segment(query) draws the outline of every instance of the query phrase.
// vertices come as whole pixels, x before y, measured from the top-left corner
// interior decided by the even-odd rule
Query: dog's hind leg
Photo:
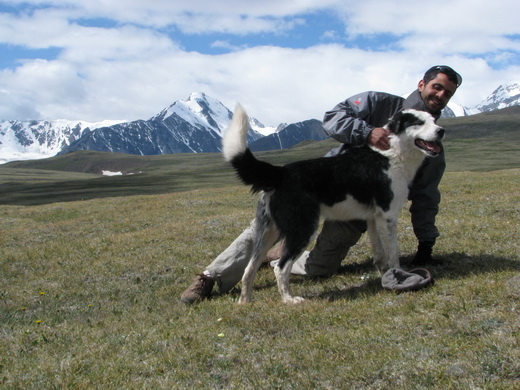
[[[281,257],[274,270],[277,281],[278,289],[284,303],[296,304],[305,300],[302,297],[292,296],[289,286],[289,278],[294,261],[299,258],[306,248],[317,229],[319,224],[319,204],[312,199],[300,199],[300,202],[296,208],[290,199],[285,203],[273,214],[282,236],[284,240],[284,249]]]
[[[289,278],[293,263],[297,259],[301,256],[305,248],[309,243],[317,226],[317,222],[314,224],[311,217],[306,228],[308,229],[299,229],[297,234],[293,230],[291,234],[284,237],[285,242],[284,249],[282,256],[274,269],[275,274],[277,281],[278,289],[281,295],[283,303],[287,303],[296,304],[304,301],[304,298],[297,296],[292,296],[289,286]]]
[[[265,195],[260,198],[257,208],[257,213],[255,221],[255,230],[256,234],[254,243],[253,254],[244,272],[242,279],[242,288],[238,303],[243,304],[251,302],[253,284],[256,274],[268,252],[279,239],[279,232],[269,215],[267,210],[265,201],[267,201],[269,196]]]
[[[242,288],[240,297],[238,303],[242,304],[251,302],[251,297],[253,288],[253,284],[256,274],[269,250],[275,244],[278,239],[278,230],[272,225],[266,228],[263,232],[259,232],[256,238],[255,247],[253,254],[244,272],[242,279]]]
[[[275,267],[274,271],[277,281],[278,289],[282,298],[282,303],[288,303],[295,304],[303,302],[304,298],[297,296],[292,296],[289,286],[289,278],[293,263],[293,260],[287,260],[282,268],[279,264],[282,262],[283,256],[282,258]],[[297,256],[293,256],[292,259],[296,259],[300,256],[303,251]]]

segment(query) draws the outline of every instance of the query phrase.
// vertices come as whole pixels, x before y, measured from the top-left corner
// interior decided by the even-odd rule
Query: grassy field
[[[164,194],[199,189],[220,188],[238,184],[237,180],[223,160],[221,154],[182,154],[151,156],[136,156],[87,151],[41,160],[16,162],[0,166],[0,204],[21,205],[35,205],[53,202],[62,202],[95,199],[107,197]],[[476,131],[477,137],[472,133],[465,130],[459,130],[449,134],[445,146],[448,172],[458,172],[462,171],[483,172],[520,167],[520,139],[513,130],[484,135],[482,131]],[[307,142],[286,150],[254,153],[259,157],[275,164],[282,164],[307,158],[320,157],[339,144],[335,141],[327,140],[318,142]],[[125,173],[124,175],[105,177],[100,175],[102,170]]]
[[[253,217],[256,199],[234,176],[218,154],[151,156],[134,156],[89,152],[82,152],[39,161],[28,161],[0,166],[0,389],[419,389],[520,389],[520,224],[520,170],[517,112],[502,111],[488,115],[449,120],[449,135],[445,143],[448,165],[441,187],[443,199],[437,225],[442,233],[434,253],[444,264],[430,268],[437,283],[416,293],[397,294],[383,290],[370,259],[371,255],[366,237],[352,249],[339,274],[319,281],[292,276],[293,293],[307,298],[302,305],[281,305],[271,268],[260,270],[251,306],[237,306],[239,288],[192,307],[179,303],[179,295],[202,269],[244,229]],[[306,143],[284,151],[257,153],[263,158],[278,164],[323,155],[335,142]],[[398,231],[405,270],[416,247],[406,208],[402,213]],[[101,170],[122,171],[125,176],[101,177]]]
[[[281,305],[271,269],[260,270],[252,305],[237,306],[238,290],[189,308],[177,300],[194,276],[237,236],[254,215],[255,199],[244,186],[238,186],[228,170],[219,186],[163,194],[115,196],[35,205],[0,204],[0,389],[460,389],[520,389],[520,255],[519,238],[520,194],[518,190],[520,168],[487,172],[447,172],[442,184],[443,202],[438,224],[442,234],[434,254],[445,262],[431,269],[436,279],[435,285],[420,292],[397,294],[383,290],[371,262],[366,237],[352,250],[339,275],[319,281],[292,277],[293,292],[308,298],[301,306]],[[399,235],[405,269],[415,247],[407,210],[403,211]],[[72,180],[51,172],[41,185],[51,182],[68,186]],[[89,176],[82,179],[89,183],[112,179]]]

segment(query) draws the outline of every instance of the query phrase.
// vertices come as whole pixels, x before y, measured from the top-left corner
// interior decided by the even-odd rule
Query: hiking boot
[[[215,281],[210,277],[203,274],[199,274],[192,283],[183,293],[180,298],[181,302],[188,304],[192,304],[197,303],[201,301],[210,297]]]
[[[417,252],[414,258],[410,264],[414,266],[435,265],[441,265],[443,261],[432,258],[432,253],[434,242],[420,242],[418,246]]]

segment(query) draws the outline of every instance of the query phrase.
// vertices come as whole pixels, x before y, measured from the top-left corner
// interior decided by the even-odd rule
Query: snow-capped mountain
[[[469,108],[450,102],[447,107],[443,111],[442,116],[447,118],[450,117],[454,117],[467,116],[485,112],[488,112],[513,106],[517,106],[520,105],[520,81],[516,81],[501,85],[483,101],[474,107]]]
[[[446,118],[465,116],[471,115],[473,113],[470,113],[469,109],[463,106],[450,102],[443,110],[441,116],[441,117]],[[472,112],[475,113],[479,113],[477,112]]]
[[[203,93],[192,93],[188,99],[175,102],[170,106],[148,120],[139,120],[131,122],[127,122],[86,132],[81,137],[62,149],[58,154],[64,154],[79,150],[91,150],[143,155],[150,155],[180,153],[195,153],[216,152],[220,151],[222,136],[232,117],[232,112],[219,101]],[[252,130],[248,135],[248,141],[252,142],[264,136],[255,129],[267,130],[259,121],[252,119],[251,124]]]
[[[203,93],[194,93],[186,100],[177,101],[148,120],[127,121],[107,121],[96,123],[63,120],[47,121],[0,121],[0,163],[16,160],[38,159],[79,150],[93,150],[145,155],[175,153],[220,152],[220,139],[232,116],[232,112],[220,102]],[[277,128],[264,126],[253,117],[250,122],[253,130],[248,136],[251,147],[258,150],[286,148],[308,139],[324,139],[319,122],[315,120],[304,121],[296,124],[281,124]],[[520,105],[520,81],[499,86],[486,100],[475,107],[469,108],[450,103],[443,113],[443,117],[465,116],[511,106]]]
[[[500,85],[490,96],[475,107],[478,112],[486,112],[513,106],[520,105],[520,81],[519,81],[506,84]]]
[[[0,121],[0,164],[14,160],[23,160],[44,158],[56,155],[61,149],[82,136],[85,131],[117,124],[122,121],[107,121],[92,123],[81,121],[58,120],[48,121],[38,121]]]
[[[314,119],[301,122],[288,125],[284,124],[279,126],[276,132],[269,135],[265,136],[250,144],[249,148],[254,151],[271,150],[284,149],[295,145],[305,140],[315,140],[317,141],[329,138],[324,131],[321,121]]]
[[[188,152],[212,152],[219,151],[222,133],[229,123],[232,113],[220,102],[203,93],[192,93],[188,99],[175,102],[150,119],[130,122],[124,121],[107,121],[96,123],[63,120],[49,121],[0,121],[0,164],[8,161],[47,158],[57,154],[70,152],[76,150],[95,150],[137,154],[154,154]],[[273,127],[267,127],[252,117],[251,126],[254,131],[248,136],[251,143],[278,130]]]
[[[63,154],[79,150],[92,150],[143,155],[155,155],[159,154],[216,152],[220,151],[221,137],[232,117],[232,112],[220,102],[202,93],[194,93],[186,100],[181,100],[176,102],[148,120],[139,120],[131,122],[127,122],[86,132],[78,139],[72,142],[58,153]],[[250,143],[264,136],[253,129],[248,135]],[[260,127],[259,121],[252,121],[252,127]]]
[[[474,107],[465,107],[452,102],[450,102],[446,108],[442,112],[442,117],[446,118],[455,117],[467,116],[509,107],[520,105],[520,82],[518,81],[501,85],[483,101]]]

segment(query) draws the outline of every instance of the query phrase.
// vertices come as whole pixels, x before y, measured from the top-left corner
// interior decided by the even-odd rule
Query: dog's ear
[[[402,132],[407,128],[413,126],[419,126],[424,125],[425,122],[412,112],[404,112],[400,111],[393,116],[390,120],[388,124],[388,129],[393,133],[398,134]]]
[[[395,114],[395,115],[391,117],[387,125],[388,130],[392,133],[398,133],[400,125],[400,121],[403,114],[402,111],[400,111]]]

